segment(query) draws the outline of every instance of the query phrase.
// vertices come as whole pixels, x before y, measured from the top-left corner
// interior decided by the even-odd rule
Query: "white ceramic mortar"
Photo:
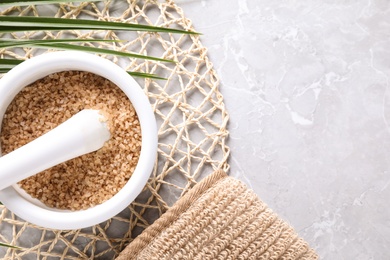
[[[41,78],[56,72],[73,70],[86,71],[102,76],[115,84],[128,96],[138,115],[141,127],[142,143],[140,157],[135,170],[127,184],[116,194],[112,198],[101,204],[84,210],[75,211],[63,210],[48,207],[38,200],[34,199],[16,184],[0,191],[0,201],[10,210],[18,216],[27,221],[46,228],[61,229],[76,229],[88,227],[102,222],[116,215],[129,205],[140,193],[145,185],[153,168],[157,151],[157,131],[156,120],[150,104],[145,94],[135,80],[123,69],[112,62],[98,56],[81,52],[62,51],[43,54],[23,62],[7,73],[0,81],[0,132],[3,116],[8,106],[18,93],[26,86]]]

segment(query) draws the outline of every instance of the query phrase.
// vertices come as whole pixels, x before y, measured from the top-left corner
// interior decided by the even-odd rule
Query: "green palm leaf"
[[[101,1],[99,0],[37,0],[33,1],[29,0],[1,0],[0,5],[1,6],[24,6],[31,5],[50,4],[64,3],[71,2],[92,2]]]
[[[142,55],[133,53],[104,49],[95,47],[83,46],[68,44],[64,43],[52,44],[47,44],[41,43],[43,44],[33,44],[29,45],[29,46],[37,48],[52,49],[63,50],[71,50],[88,52],[95,53],[111,55],[127,57],[134,58],[138,58],[142,59],[158,61],[167,62],[174,62],[174,61],[155,57]]]
[[[160,32],[169,33],[192,34],[198,34],[197,32],[185,31],[186,30],[173,29],[155,26],[137,24],[131,23],[115,22],[91,20],[79,19],[73,19],[59,18],[47,17],[13,16],[0,16],[0,32],[30,31],[55,30],[114,30],[137,31]]]
[[[6,73],[14,67],[19,64],[23,62],[23,60],[13,59],[0,59],[0,73]],[[139,72],[134,72],[128,71],[127,73],[134,77],[149,78],[153,79],[166,80],[166,78],[160,77],[158,75],[154,74]],[[2,205],[1,201],[0,204],[1,205]]]
[[[14,246],[2,243],[0,243],[0,246],[11,248],[16,249],[21,249],[21,248]]]
[[[22,61],[23,60],[11,59],[0,59],[0,66],[1,68],[6,67],[13,67],[21,63]]]
[[[175,61],[155,57],[142,55],[128,52],[118,51],[88,46],[84,46],[69,44],[69,42],[120,42],[116,40],[83,39],[45,39],[43,40],[0,40],[0,48],[25,47],[30,47],[50,49],[65,50],[72,50],[104,54],[127,57],[158,61],[167,62],[173,62]]]
[[[161,77],[157,76],[159,75],[154,74],[138,72],[126,72],[129,74],[134,77],[148,78],[155,79],[163,80],[167,80],[167,78]]]
[[[119,40],[114,40],[94,39],[53,39],[33,40],[12,40],[2,39],[4,40],[0,40],[0,48],[21,47],[25,46],[29,46],[37,44],[50,44],[61,43],[78,42],[82,42],[86,43],[93,42],[122,42]]]

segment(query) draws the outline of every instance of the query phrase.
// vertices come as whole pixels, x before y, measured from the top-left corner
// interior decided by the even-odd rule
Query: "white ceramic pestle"
[[[107,126],[105,117],[97,110],[87,109],[81,111],[60,125],[29,143],[4,156],[0,157],[0,190],[49,168],[77,157],[100,149],[110,137],[110,133]]]

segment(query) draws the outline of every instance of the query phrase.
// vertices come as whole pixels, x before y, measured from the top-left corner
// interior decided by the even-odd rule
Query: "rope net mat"
[[[26,222],[16,216],[0,204],[0,242],[18,246],[22,250],[16,250],[0,247],[0,259],[114,259],[131,241],[165,212],[201,179],[219,169],[228,170],[227,159],[230,151],[225,143],[228,136],[226,128],[228,119],[222,96],[218,89],[219,81],[198,36],[192,35],[139,32],[101,31],[81,31],[45,32],[28,32],[8,34],[2,37],[22,39],[92,38],[122,40],[121,42],[83,43],[84,45],[131,52],[174,60],[178,63],[167,63],[128,58],[120,58],[112,56],[103,56],[130,71],[153,73],[168,80],[136,79],[147,94],[154,110],[159,128],[159,139],[158,152],[154,169],[148,182],[143,191],[134,202],[119,214],[111,219],[98,225],[83,229],[69,231],[45,229]],[[186,18],[180,8],[171,1],[117,1],[2,8],[1,15],[22,15],[93,19],[109,21],[119,21],[155,25],[178,29],[193,30],[191,21]],[[26,59],[47,51],[28,48],[18,49],[0,49],[1,58],[11,58]]]

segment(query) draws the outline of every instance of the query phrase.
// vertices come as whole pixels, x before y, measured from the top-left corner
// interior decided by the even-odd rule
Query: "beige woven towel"
[[[316,254],[303,239],[298,236],[291,226],[281,219],[249,189],[241,182],[227,175],[221,171],[217,171],[200,182],[154,223],[150,226],[129,245],[122,252],[116,260],[139,259],[319,259]]]

